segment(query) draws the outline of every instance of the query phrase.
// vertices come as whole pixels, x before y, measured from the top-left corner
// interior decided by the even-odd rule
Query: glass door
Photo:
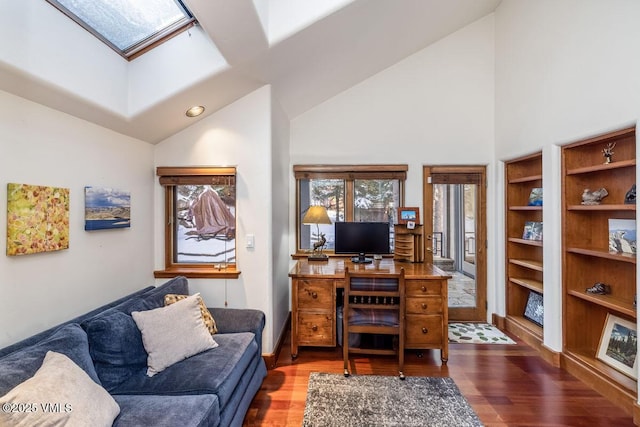
[[[477,202],[476,197],[477,193],[476,188],[478,186],[471,184],[452,184],[459,200],[457,206],[454,212],[459,218],[458,223],[458,232],[456,238],[461,242],[459,243],[460,249],[457,258],[461,260],[462,265],[461,269],[463,274],[474,279],[476,274],[475,262],[476,226],[475,215]]]
[[[484,246],[477,243],[485,241],[486,237],[484,190],[484,167],[455,166],[441,167],[425,167],[424,197],[425,205],[425,261],[432,263],[452,276],[449,280],[448,288],[449,320],[486,321],[486,261],[484,257]]]

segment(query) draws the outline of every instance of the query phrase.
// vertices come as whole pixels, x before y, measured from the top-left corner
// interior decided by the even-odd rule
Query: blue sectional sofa
[[[120,410],[113,426],[241,426],[249,406],[267,374],[261,347],[265,316],[261,311],[245,309],[209,308],[218,330],[213,337],[218,346],[182,360],[151,377],[147,375],[147,356],[140,332],[131,314],[164,306],[164,295],[169,294],[189,295],[187,278],[177,277],[157,287],[148,287],[76,318],[0,350],[0,396],[32,377],[42,364],[48,350],[65,354],[109,393],[118,404]]]

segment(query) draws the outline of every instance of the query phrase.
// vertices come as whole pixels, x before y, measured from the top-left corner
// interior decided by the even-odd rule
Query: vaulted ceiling
[[[185,0],[201,25],[130,62],[126,61],[43,0],[26,0],[19,2],[3,2],[0,6],[0,89],[29,99],[150,143],[156,143],[266,84],[270,84],[275,98],[291,119],[449,34],[494,11],[501,0],[305,0]],[[198,119],[186,118],[184,111],[192,105],[206,105],[206,113]]]

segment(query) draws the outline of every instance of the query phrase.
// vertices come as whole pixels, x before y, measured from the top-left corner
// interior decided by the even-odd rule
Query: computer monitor
[[[366,258],[366,255],[390,254],[390,235],[389,224],[385,222],[335,222],[335,254],[358,254],[358,256],[351,258],[352,262],[357,263],[368,263],[372,262],[372,258]]]

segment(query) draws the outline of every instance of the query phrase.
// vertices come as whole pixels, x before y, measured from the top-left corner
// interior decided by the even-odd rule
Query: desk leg
[[[448,360],[448,337],[447,335],[446,341],[443,342],[443,345],[441,349],[441,360],[443,365],[446,365]]]
[[[298,351],[297,334],[295,331],[297,330],[297,326],[293,320],[292,319],[291,332],[291,356],[292,360],[295,360],[298,356]]]
[[[291,304],[292,308],[291,315],[291,357],[294,361],[298,356],[298,344],[297,340],[298,336],[298,330],[297,326],[298,320],[298,303],[297,299],[298,291],[298,280],[294,279],[291,283]]]

